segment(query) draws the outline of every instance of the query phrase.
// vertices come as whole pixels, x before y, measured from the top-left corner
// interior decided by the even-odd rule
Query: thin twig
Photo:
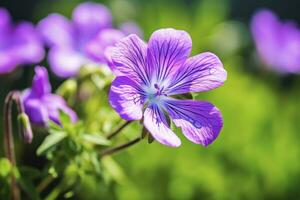
[[[49,175],[43,180],[42,181],[37,187],[37,191],[40,193],[51,183],[53,182],[54,178],[50,175]]]
[[[13,100],[14,98],[19,99],[15,96],[19,94],[13,91],[7,95],[7,96],[5,100],[4,109],[4,143],[6,156],[10,162],[13,168],[16,166],[16,162],[14,148],[14,143],[12,130],[12,126],[11,113]],[[14,173],[12,173],[12,180],[11,184],[12,194],[12,199],[15,200],[19,200],[20,198],[20,192],[17,183],[16,178]],[[18,109],[22,109],[19,107],[18,105]]]
[[[114,148],[109,149],[105,150],[102,152],[101,153],[101,157],[107,156],[113,154],[129,147],[137,143],[142,140],[141,137],[139,137],[127,143],[121,145]]]
[[[16,166],[16,161],[14,147],[14,142],[12,124],[12,108],[13,102],[15,102],[19,116],[23,116],[20,118],[24,120],[24,117],[28,117],[25,113],[24,107],[21,101],[21,93],[18,91],[13,91],[9,92],[5,99],[4,106],[4,138],[5,154],[14,169]],[[24,124],[20,123],[21,127],[19,127],[22,138],[24,142],[29,143],[31,142],[32,137],[32,132],[31,127],[29,121],[23,122],[25,121],[22,121],[23,123],[27,123],[29,124]],[[20,198],[20,192],[14,172],[12,174],[11,188],[12,192],[12,199],[15,200],[19,200]]]
[[[5,100],[4,107],[4,132],[5,132],[4,136],[4,140],[5,152],[7,157],[13,166],[14,165],[15,165],[14,148],[12,132],[11,118],[11,114],[10,109],[11,111],[12,103],[13,93],[9,93],[6,98]]]
[[[126,121],[125,123],[120,126],[110,134],[107,136],[107,139],[111,139],[119,134],[125,127],[131,123],[131,121]]]

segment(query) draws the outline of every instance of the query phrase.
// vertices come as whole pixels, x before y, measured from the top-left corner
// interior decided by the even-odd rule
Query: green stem
[[[110,134],[107,136],[107,139],[111,139],[119,134],[125,127],[131,123],[131,121],[128,121],[126,122],[118,127],[119,128],[115,128],[117,129],[115,130]]]
[[[11,115],[12,105],[14,97],[17,94],[13,91],[7,95],[7,96],[5,100],[4,107],[4,138],[5,154],[8,159],[13,167],[13,169],[16,165],[15,153],[14,148],[14,143],[12,129],[12,119]],[[11,184],[12,194],[12,199],[15,200],[19,200],[20,198],[20,193],[14,173],[12,173],[12,180]],[[18,109],[20,109],[19,107],[18,105]]]
[[[37,187],[37,191],[40,193],[50,184],[54,181],[54,178],[50,175],[48,175]]]
[[[137,138],[127,143],[120,145],[116,147],[105,150],[99,154],[101,154],[101,157],[107,156],[118,152],[127,148],[137,143],[143,139],[140,137]]]
[[[32,138],[32,132],[30,123],[28,117],[25,113],[25,112],[21,99],[21,93],[18,91],[12,91],[10,92],[9,92],[5,99],[4,106],[4,140],[5,154],[14,169],[16,166],[16,161],[14,147],[14,143],[12,123],[12,106],[15,101],[15,105],[16,103],[18,114],[19,130],[21,134],[23,142],[30,143]],[[12,183],[11,181],[12,199],[15,200],[19,200],[20,198],[20,192],[15,175],[16,174],[12,173]]]

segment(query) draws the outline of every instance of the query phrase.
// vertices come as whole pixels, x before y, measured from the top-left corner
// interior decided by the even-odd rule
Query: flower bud
[[[31,143],[32,139],[33,139],[33,135],[31,125],[28,117],[27,114],[23,113],[20,113],[18,116],[18,122],[20,133],[20,134],[22,138],[25,143]]]

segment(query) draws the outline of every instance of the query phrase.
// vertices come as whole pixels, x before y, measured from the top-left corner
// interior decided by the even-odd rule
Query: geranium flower
[[[157,141],[165,145],[176,147],[180,145],[181,141],[173,132],[170,128],[168,121],[169,116],[176,126],[181,128],[184,135],[192,142],[206,146],[215,140],[219,133],[223,125],[221,113],[215,106],[208,102],[192,100],[181,100],[173,98],[175,95],[193,92],[201,92],[208,91],[221,86],[228,76],[221,62],[217,56],[211,53],[204,53],[188,58],[192,47],[192,42],[189,34],[184,31],[172,29],[161,29],[153,33],[148,44],[147,44],[134,34],[122,39],[110,51],[110,60],[114,65],[113,70],[118,74],[111,87],[109,97],[110,104],[119,114],[124,120],[139,120],[143,119],[144,126]]]
[[[42,60],[44,56],[44,51],[43,46],[35,29],[33,25],[28,22],[22,22],[14,26],[8,11],[4,8],[0,8],[0,74],[8,73],[12,71],[19,65],[31,64],[36,63]]]
[[[57,95],[51,93],[51,86],[48,78],[48,74],[46,68],[38,66],[35,69],[35,75],[32,84],[32,88],[25,90],[22,96],[22,101],[24,105],[25,111],[29,118],[32,123],[43,126],[47,126],[49,121],[50,120],[60,125],[59,115],[59,111],[61,110],[70,116],[70,117],[74,123],[77,119],[77,116],[75,112],[67,106],[65,100],[61,97]]]
[[[251,29],[255,44],[259,55],[262,60],[266,66],[277,71],[281,73],[300,73],[300,30],[296,24],[290,21],[281,22],[276,15],[272,12],[268,10],[261,10],[254,15],[251,25]]]
[[[51,69],[56,75],[64,78],[68,77],[75,76],[80,68],[84,65],[99,63],[105,64],[106,60],[104,54],[106,47],[113,45],[120,39],[126,35],[122,31],[112,28],[112,17],[109,9],[101,4],[89,2],[85,2],[78,5],[74,10],[72,16],[72,20],[69,20],[65,17],[59,14],[51,14],[42,20],[40,22],[38,26],[40,32],[45,42],[50,48],[48,59]]]

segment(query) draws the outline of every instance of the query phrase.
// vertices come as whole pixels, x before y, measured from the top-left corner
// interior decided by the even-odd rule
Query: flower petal
[[[33,79],[32,86],[32,92],[33,92],[35,97],[39,98],[47,94],[51,93],[51,87],[48,76],[48,72],[47,72],[46,68],[37,66],[39,67],[35,67],[35,75]]]
[[[217,137],[223,125],[222,117],[220,111],[213,105],[207,102],[188,100],[183,100],[169,99],[166,103],[166,108],[174,122],[176,126],[181,127],[184,135],[191,141],[197,144],[200,144],[206,146],[212,143]]]
[[[9,73],[14,70],[17,65],[18,65],[19,61],[12,50],[8,49],[5,50],[1,51],[0,52],[0,74],[4,74]]]
[[[181,68],[177,71],[168,87],[167,92],[170,95],[174,94],[178,94],[192,92],[198,92],[207,91],[218,87],[222,85],[227,78],[227,73],[218,57],[212,53],[206,52],[208,53],[203,53],[190,58],[186,62]]]
[[[45,126],[47,123],[49,119],[48,117],[48,113],[47,109],[43,103],[38,99],[28,99],[28,100],[24,102],[24,106],[26,114],[28,115],[31,122],[38,125]]]
[[[288,21],[281,22],[277,16],[271,11],[267,10],[261,10],[255,14],[251,22],[251,30],[256,47],[259,55],[266,66],[281,73],[300,73],[300,52],[300,32],[298,26],[294,22]]]
[[[107,60],[111,60],[114,66],[114,68],[124,75],[137,82],[146,84],[149,83],[149,79],[145,70],[146,68],[146,52],[147,46],[138,36],[134,35],[130,35],[122,39],[117,43],[115,47],[110,50],[110,54],[111,58]]]
[[[126,77],[117,77],[112,83],[109,94],[109,101],[111,105],[119,114],[123,119],[128,120],[138,120],[142,118],[143,98],[143,97],[140,90],[138,85],[133,81],[130,79]]]
[[[114,45],[122,38],[125,36],[122,32],[116,29],[105,29],[98,33],[94,39],[93,39],[87,44],[86,49],[85,49],[87,53],[92,59],[96,61],[105,63],[106,61],[104,53],[105,53],[106,48]]]
[[[163,112],[156,106],[152,105],[147,108],[146,109],[144,113],[144,125],[151,134],[155,140],[156,140],[162,144],[173,147],[177,147],[181,145],[181,142],[177,135],[172,131],[167,123],[166,119]]]
[[[152,76],[151,78],[158,82],[165,80],[171,74],[176,71],[178,67],[179,67],[185,62],[189,55],[192,47],[192,42],[190,37],[187,32],[169,28],[167,29],[161,29],[154,32],[151,36],[148,44],[147,57],[147,64],[148,62],[147,69],[148,73]]]
[[[7,38],[8,35],[9,37],[9,33],[12,27],[10,15],[8,11],[4,8],[1,8],[0,6],[0,42],[3,43],[1,42],[6,42]]]
[[[112,17],[110,12],[108,8],[101,4],[97,3],[90,2],[86,2],[78,5],[74,10],[72,16],[72,18],[77,29],[77,30],[82,37],[89,38],[93,37],[98,31],[102,29],[111,27],[112,23]]]
[[[36,32],[35,27],[30,23],[26,22],[22,22],[13,28],[11,23],[7,30],[2,29],[0,24],[0,47],[1,45],[0,54],[0,73],[8,73],[12,71],[17,65],[28,64],[36,63],[42,60],[44,56],[44,49],[41,41],[40,40],[39,36]]]
[[[44,49],[41,41],[38,34],[37,35],[35,27],[32,24],[27,22],[23,22],[18,25],[17,26],[14,32],[13,41],[13,48],[16,55],[19,59],[20,64],[30,64],[40,62],[44,57]]]
[[[0,27],[8,25],[11,21],[9,12],[4,8],[2,7],[0,7]]]
[[[112,60],[112,56],[110,55],[112,55],[114,51],[114,47],[110,46],[112,47],[108,47],[105,49],[104,56],[105,62],[109,67],[111,71],[112,71],[115,76],[122,76],[122,73],[118,71]]]
[[[282,53],[278,50],[281,49],[282,44],[281,43],[282,40],[280,32],[281,26],[280,22],[275,14],[268,10],[262,10],[255,14],[251,22],[251,29],[254,41],[255,41],[256,47],[263,61],[268,65],[272,66],[276,66],[280,57]]]
[[[76,122],[77,120],[77,116],[75,112],[67,106],[67,105],[64,99],[57,95],[49,94],[45,96],[44,96],[42,100],[43,103],[46,107],[48,111],[49,119],[58,124],[60,124],[60,115],[59,111],[61,110],[70,116],[72,122]]]
[[[279,60],[277,62],[277,71],[281,72],[282,73],[300,73],[300,31],[297,25],[293,23],[288,23],[288,22],[282,25],[280,40],[281,38],[280,46],[281,50],[279,56],[278,55]]]
[[[50,66],[51,70],[58,76],[64,78],[75,76],[80,68],[82,67],[82,65],[88,62],[80,53],[72,49],[67,48],[53,47],[49,52],[48,59]]]
[[[72,46],[74,41],[75,37],[74,29],[70,21],[65,17],[59,14],[54,14],[49,15],[45,18],[40,21],[37,27],[39,32],[41,35],[46,44],[49,46],[57,45],[62,46]]]

